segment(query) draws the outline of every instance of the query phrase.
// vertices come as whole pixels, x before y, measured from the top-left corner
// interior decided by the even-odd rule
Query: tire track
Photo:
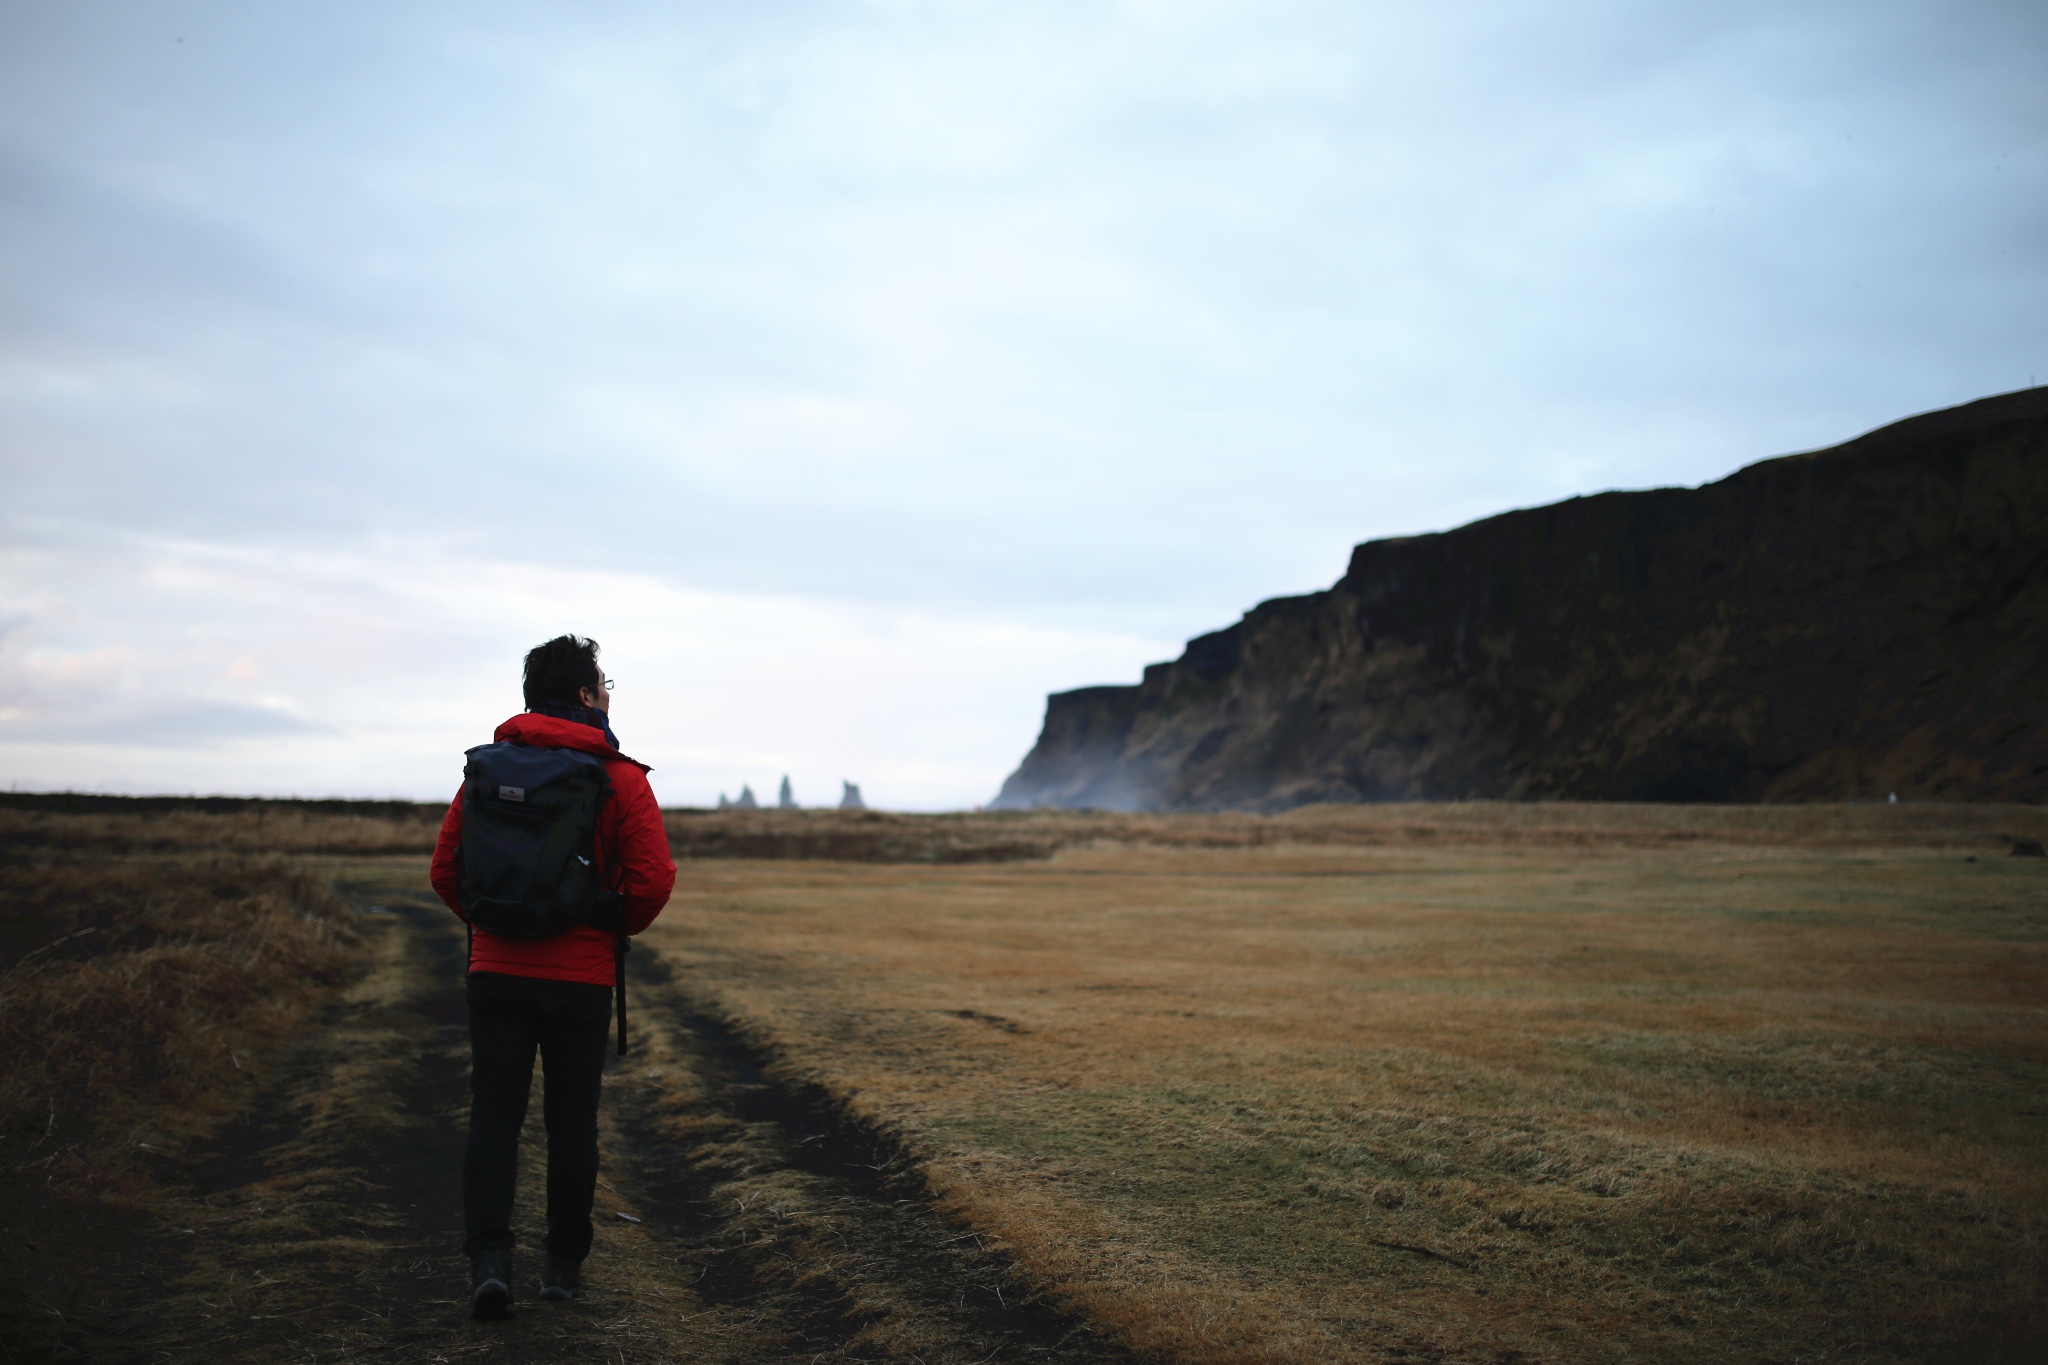
[[[586,1294],[571,1304],[540,1304],[536,1291],[544,1146],[536,1097],[522,1151],[515,1319],[481,1325],[466,1318],[466,1265],[460,1254],[460,1162],[466,1118],[467,1048],[461,926],[431,897],[370,882],[337,888],[363,912],[374,943],[365,973],[281,1059],[251,1114],[184,1158],[162,1238],[144,1254],[127,1298],[149,1310],[105,1327],[90,1358],[114,1361],[306,1361],[314,1365],[561,1361],[921,1361],[925,1365],[1118,1361],[1126,1358],[1044,1302],[1010,1263],[981,1249],[975,1233],[941,1219],[907,1155],[848,1121],[826,1096],[778,1088],[731,1029],[696,1007],[653,950],[632,955],[636,1055],[608,1063],[597,1229]]]
[[[732,1028],[691,999],[654,951],[635,951],[631,971],[643,1026],[637,1077],[608,1094],[607,1105],[634,1194],[659,1218],[678,1265],[694,1267],[693,1287],[706,1304],[740,1309],[776,1326],[785,1353],[802,1360],[1109,1362],[1130,1359],[1084,1324],[1045,1301],[1034,1283],[1005,1258],[985,1249],[978,1234],[939,1215],[915,1163],[895,1142],[852,1121],[828,1094],[779,1086]]]

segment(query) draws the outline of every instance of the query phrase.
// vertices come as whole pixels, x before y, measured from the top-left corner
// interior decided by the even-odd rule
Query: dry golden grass
[[[2039,839],[2048,834],[2048,812],[2039,807],[1984,805],[1716,806],[1469,802],[1431,805],[1314,806],[1274,816],[1239,813],[1160,815],[1044,810],[926,815],[840,810],[667,811],[666,823],[675,856],[925,863],[1005,862],[1046,858],[1061,850],[1097,844],[1208,848],[1256,848],[1270,845],[1371,847],[1448,842],[1556,846],[1660,847],[1703,842],[1754,846],[1933,847],[2005,852],[2015,838]]]
[[[0,862],[0,1224],[0,1359],[35,1359],[56,1340],[63,1324],[54,1311],[69,1285],[106,1255],[106,1243],[156,1200],[156,1165],[249,1103],[261,1056],[302,1024],[318,1001],[342,980],[358,938],[324,881],[279,862],[215,857],[192,860],[19,855]]]
[[[137,800],[134,809],[121,809],[118,798],[100,799],[113,809],[76,812],[23,805],[0,806],[0,846],[20,851],[40,849],[102,852],[114,854],[192,852],[311,855],[379,855],[432,852],[445,806],[363,803],[248,802],[226,811],[209,811],[200,802],[174,803],[167,800]],[[62,797],[41,798],[56,803]]]
[[[0,1133],[9,1142],[70,1149],[120,1135],[133,1111],[193,1117],[217,1106],[212,1097],[246,1090],[238,1048],[262,1047],[300,1022],[308,1002],[337,985],[357,936],[325,882],[280,862],[211,858],[192,861],[41,861],[0,866],[0,896],[10,960],[0,979]]]
[[[2005,856],[1999,839],[2040,837],[2044,816],[2032,808],[1668,808],[1499,806],[1306,811],[1283,817],[1132,818],[1116,834],[1074,840],[1050,862],[985,868],[702,861],[685,868],[681,904],[652,931],[692,984],[789,1072],[904,1136],[954,1209],[1149,1359],[1194,1361],[1987,1359],[2029,1358],[2048,1342],[2048,864]]]
[[[659,1013],[673,991],[709,999],[794,1082],[814,1083],[907,1145],[953,1212],[1145,1357],[1162,1361],[2027,1359],[2048,1343],[2043,1225],[2048,1208],[2048,863],[2004,856],[2012,839],[2048,837],[2048,811],[2023,807],[1456,806],[1314,808],[1283,815],[669,813],[684,870],[679,899],[650,937],[677,972],[647,985],[647,1046],[632,1078],[663,1103],[689,1101]],[[115,1209],[183,1209],[158,1181],[255,1095],[266,1052],[357,981],[303,1058],[330,1057],[289,1094],[291,1171],[252,1181],[207,1215],[250,1246],[195,1249],[179,1302],[217,1304],[220,1279],[281,1268],[280,1247],[383,1286],[408,1205],[364,1214],[363,1181],[424,1122],[398,1103],[426,1052],[454,1047],[417,1000],[424,960],[391,920],[351,930],[325,877],[417,885],[439,809],[262,806],[64,813],[0,805],[0,1125],[8,1256],[84,1270]],[[326,1278],[265,1279],[272,1307],[317,1316]],[[625,1165],[650,1169],[645,1137],[616,1133]],[[338,854],[322,868],[254,858],[269,851]],[[645,1340],[709,1330],[686,1313]],[[792,1221],[784,1190],[761,1216]],[[689,1161],[722,1159],[700,1133]]]
[[[1637,806],[1589,803],[1522,804],[1477,802],[1433,805],[1316,806],[1272,817],[1252,814],[1154,815],[1059,811],[916,814],[826,809],[793,811],[667,810],[664,820],[677,858],[755,858],[948,864],[1032,860],[1095,843],[1224,848],[1277,844],[1373,847],[1449,841],[1500,844],[1661,846],[1705,841],[1722,844],[1940,847],[2002,852],[2014,838],[2048,838],[2048,812],[2039,807],[1983,805],[1739,806]],[[58,794],[0,794],[0,848],[86,850],[119,854],[187,851],[336,856],[381,856],[431,852],[446,806],[436,803],[81,797]]]

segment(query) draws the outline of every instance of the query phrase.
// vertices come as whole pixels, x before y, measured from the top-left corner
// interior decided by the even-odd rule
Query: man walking
[[[547,1232],[540,1298],[571,1300],[581,1287],[580,1267],[592,1244],[591,1212],[598,1164],[597,1115],[608,1030],[626,936],[639,933],[655,919],[671,895],[676,871],[645,766],[621,754],[609,723],[611,684],[599,666],[597,642],[566,634],[530,650],[523,665],[525,710],[497,728],[493,749],[539,774],[551,760],[559,768],[582,769],[594,813],[594,833],[568,852],[568,871],[585,879],[573,896],[566,876],[550,883],[551,905],[602,906],[560,929],[552,919],[513,923],[504,916],[500,888],[482,886],[477,868],[500,849],[478,842],[487,818],[499,818],[484,803],[519,802],[541,817],[543,792],[512,785],[485,786],[479,776],[482,750],[472,751],[469,779],[444,818],[431,867],[432,887],[472,929],[467,986],[472,1050],[472,1108],[463,1172],[466,1250],[472,1266],[471,1312],[478,1319],[508,1317],[512,1304],[511,1225],[519,1133],[525,1117],[536,1051],[542,1062],[547,1143]],[[465,802],[476,803],[469,847],[464,842]]]

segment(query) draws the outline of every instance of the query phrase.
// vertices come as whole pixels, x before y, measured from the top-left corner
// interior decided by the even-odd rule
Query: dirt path
[[[457,1192],[468,1074],[460,928],[438,904],[416,893],[341,883],[375,931],[374,959],[365,975],[291,1051],[253,1114],[179,1171],[192,1192],[175,1208],[166,1242],[136,1249],[111,1276],[86,1352],[92,1360],[380,1362],[911,1360],[926,1362],[1107,1361],[1124,1357],[1046,1304],[969,1230],[941,1220],[900,1152],[844,1123],[826,1103],[779,1090],[729,1030],[701,1014],[655,952],[633,955],[635,1056],[608,1064],[596,1243],[584,1298],[563,1306],[536,1301],[541,1138],[537,1095],[522,1150],[518,1311],[509,1323],[469,1322]]]

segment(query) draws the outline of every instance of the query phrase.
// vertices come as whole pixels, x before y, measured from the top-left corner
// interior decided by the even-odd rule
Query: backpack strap
[[[462,902],[458,913],[465,925],[466,946],[465,955],[465,976],[473,968],[474,954],[474,927],[467,905],[467,898],[462,891],[462,879],[466,878],[464,847],[458,843],[455,854],[459,877],[458,886],[458,901]],[[460,798],[464,816],[468,816],[468,799],[469,785],[466,768],[465,781]]]
[[[618,1055],[623,1058],[628,1054],[627,1031],[626,974],[626,957],[630,950],[630,944],[621,919],[616,931],[617,941],[615,980],[616,984],[617,1018],[617,1043]]]

